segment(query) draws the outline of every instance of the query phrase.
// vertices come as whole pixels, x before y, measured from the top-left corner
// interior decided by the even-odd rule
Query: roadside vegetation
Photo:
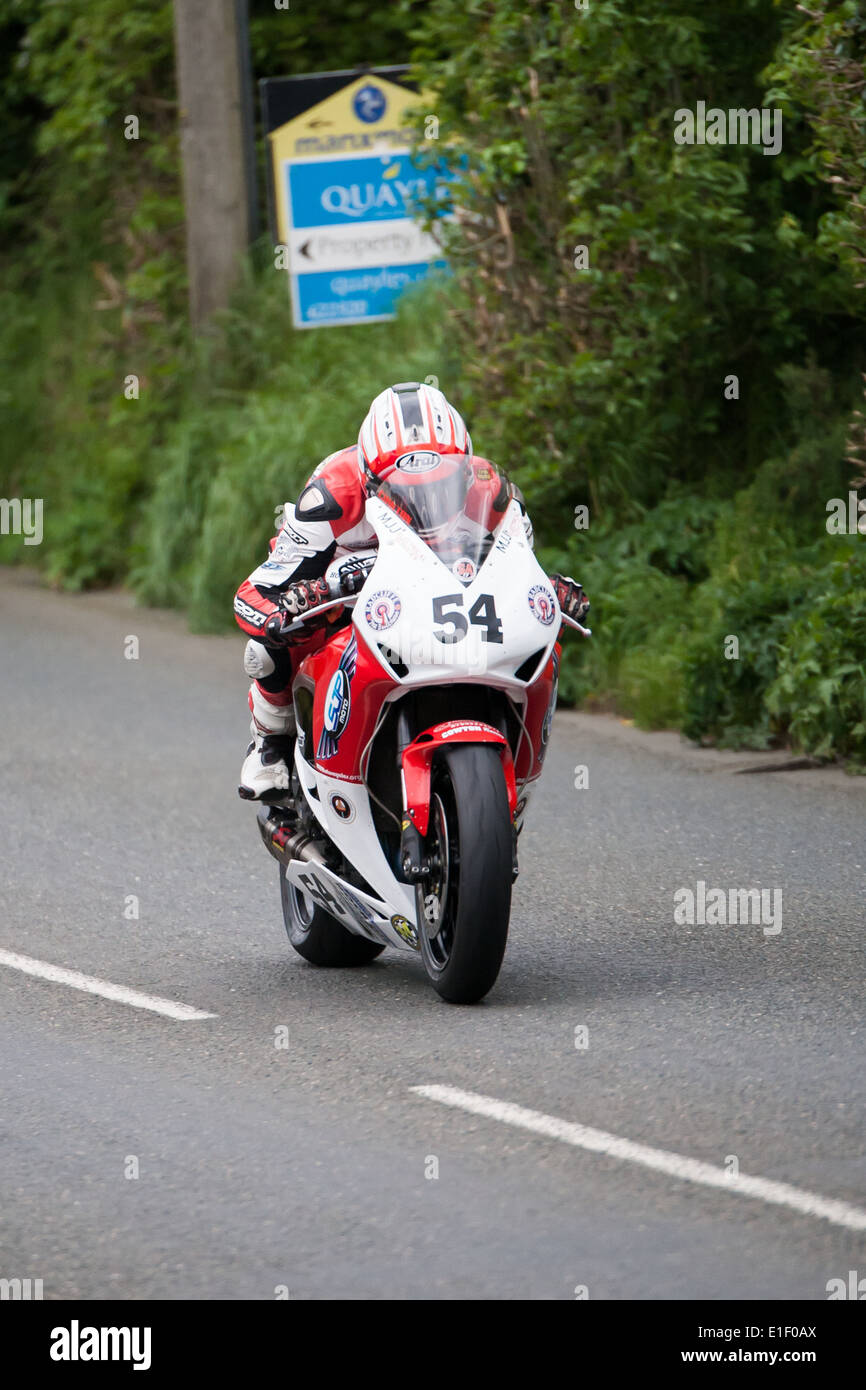
[[[45,537],[38,551],[0,537],[0,561],[39,563],[49,584],[78,588],[126,582],[144,602],[183,608],[199,631],[230,626],[231,593],[266,545],[276,505],[292,495],[319,458],[353,439],[368,399],[389,380],[434,376],[468,417],[477,449],[506,467],[528,495],[544,563],[579,577],[593,600],[591,643],[568,643],[561,697],[709,742],[761,748],[778,743],[866,767],[866,534],[830,526],[832,499],[859,501],[866,477],[864,293],[866,285],[866,6],[860,3],[672,0],[650,7],[600,0],[584,12],[557,0],[443,0],[390,6],[372,48],[366,4],[320,2],[314,27],[302,12],[253,0],[251,29],[255,76],[414,59],[416,80],[433,95],[439,138],[419,140],[422,157],[462,157],[461,217],[446,233],[452,276],[407,300],[396,324],[294,332],[284,283],[266,236],[254,248],[231,307],[195,342],[187,330],[170,3],[120,0],[0,0],[0,118],[9,136],[0,155],[0,493],[44,499]],[[780,110],[784,121],[781,152],[767,155],[760,144],[675,144],[675,111],[708,107]],[[140,140],[123,139],[126,113],[140,113]]]

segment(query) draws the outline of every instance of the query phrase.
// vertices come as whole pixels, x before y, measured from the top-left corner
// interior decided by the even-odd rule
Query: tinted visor
[[[471,468],[468,461],[461,461],[456,468],[451,464],[443,465],[437,455],[430,454],[431,465],[425,477],[425,472],[401,467],[393,470],[377,490],[376,496],[389,506],[409,524],[426,540],[433,538],[442,531],[463,512],[471,480]],[[419,462],[425,457],[419,453],[417,457]]]

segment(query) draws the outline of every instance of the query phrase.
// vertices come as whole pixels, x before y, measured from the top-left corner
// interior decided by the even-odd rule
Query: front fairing
[[[521,691],[549,663],[560,625],[559,607],[552,588],[526,539],[521,509],[515,500],[510,503],[481,564],[468,564],[461,575],[454,571],[408,526],[376,498],[367,501],[367,518],[379,537],[378,559],[354,607],[353,622],[359,639],[404,688],[448,680],[476,681]]]

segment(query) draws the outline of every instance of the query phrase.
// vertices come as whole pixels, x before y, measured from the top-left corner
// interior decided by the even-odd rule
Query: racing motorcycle
[[[302,661],[292,685],[298,735],[289,788],[261,806],[258,820],[264,845],[278,862],[284,923],[293,948],[319,967],[367,964],[388,946],[419,954],[432,985],[449,1002],[479,1001],[497,980],[506,945],[519,838],[530,797],[542,770],[556,699],[562,622],[589,636],[590,631],[561,613],[555,593],[531,550],[518,500],[483,516],[444,545],[429,542],[429,489],[424,514],[418,514],[417,490],[386,484],[366,502],[366,515],[378,537],[378,550],[343,554],[326,572],[332,597],[306,614],[304,620],[340,605],[345,609],[321,645]]]

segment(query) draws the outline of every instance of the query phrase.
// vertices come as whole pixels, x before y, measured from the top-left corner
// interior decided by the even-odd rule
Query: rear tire
[[[502,761],[497,747],[488,744],[461,744],[445,749],[439,756],[433,767],[430,828],[424,849],[438,848],[440,860],[448,865],[438,888],[434,937],[429,934],[424,908],[425,899],[437,885],[427,884],[417,889],[419,935],[424,966],[435,989],[448,1002],[466,1004],[478,1001],[494,986],[506,948],[511,902],[513,858],[513,831]]]
[[[350,967],[368,964],[384,950],[384,946],[348,931],[308,895],[288,880],[285,869],[280,866],[280,884],[284,921],[289,940],[294,949],[310,963],[323,967]]]

